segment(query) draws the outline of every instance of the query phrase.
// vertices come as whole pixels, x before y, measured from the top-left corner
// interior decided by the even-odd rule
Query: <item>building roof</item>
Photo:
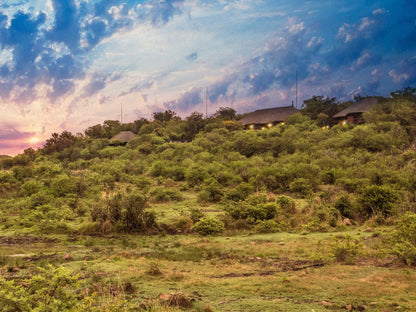
[[[121,141],[125,143],[126,143],[135,138],[136,136],[136,134],[131,131],[123,131],[114,136],[110,139],[110,143],[114,142],[115,141]]]
[[[354,103],[345,109],[339,112],[332,117],[335,118],[344,118],[348,115],[356,113],[361,113],[368,112],[372,106],[376,104],[378,100],[374,97],[367,97],[359,100],[358,102]]]
[[[263,124],[277,122],[283,122],[288,117],[300,111],[292,106],[287,106],[285,107],[280,107],[272,108],[257,110],[249,114],[241,119],[240,121],[243,125],[256,124]]]

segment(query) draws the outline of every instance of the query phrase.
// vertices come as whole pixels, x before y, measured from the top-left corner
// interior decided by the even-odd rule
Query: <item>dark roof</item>
[[[368,112],[372,106],[376,104],[377,103],[377,99],[373,97],[367,97],[359,100],[358,102],[354,103],[345,109],[339,112],[332,117],[335,118],[343,118],[347,116],[348,115],[356,113],[361,113]]]
[[[283,122],[288,117],[300,111],[292,106],[287,106],[285,107],[280,107],[272,108],[257,110],[249,114],[241,119],[240,121],[243,125],[256,124],[263,124],[275,122]]]
[[[131,131],[123,131],[114,136],[110,139],[110,143],[113,141],[121,141],[125,143],[126,143],[135,138],[137,136]]]

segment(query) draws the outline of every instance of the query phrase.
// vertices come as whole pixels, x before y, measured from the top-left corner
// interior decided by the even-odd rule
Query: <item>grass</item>
[[[378,239],[370,233],[363,233],[358,227],[347,232],[333,233],[312,233],[307,235],[284,233],[212,237],[201,237],[194,235],[180,236],[150,236],[122,235],[111,237],[70,237],[59,235],[46,237],[54,240],[53,245],[49,242],[28,243],[23,240],[19,244],[1,245],[0,253],[3,264],[1,274],[7,278],[16,278],[30,275],[36,265],[44,266],[48,263],[58,266],[64,266],[75,272],[79,272],[89,291],[97,294],[101,306],[113,304],[120,298],[127,298],[132,305],[136,307],[150,299],[152,311],[166,311],[160,305],[159,294],[181,293],[193,300],[193,311],[319,311],[343,311],[348,304],[365,307],[365,311],[379,311],[396,309],[399,305],[402,311],[416,310],[416,295],[412,290],[416,288],[416,276],[412,268],[405,268],[392,264],[387,267],[380,266],[361,258],[354,264],[347,265],[339,262],[329,262],[316,265],[311,256],[322,246],[329,246],[334,239],[342,239],[347,236],[367,242]],[[28,254],[15,262],[9,256],[18,253]],[[20,266],[17,272],[5,267]],[[65,254],[71,254],[71,259],[65,261]]]

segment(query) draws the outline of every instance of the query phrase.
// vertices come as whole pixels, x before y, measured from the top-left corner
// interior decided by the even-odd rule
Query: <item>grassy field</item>
[[[238,236],[202,237],[195,235],[171,235],[148,236],[122,235],[103,237],[54,235],[37,236],[26,234],[2,233],[0,240],[1,275],[7,279],[21,280],[31,275],[36,267],[61,266],[79,274],[83,284],[82,292],[88,295],[94,294],[101,309],[111,311],[139,310],[140,305],[146,308],[146,303],[161,304],[165,301],[171,302],[172,294],[180,295],[183,300],[178,300],[177,305],[188,311],[342,311],[355,309],[369,311],[416,311],[416,276],[414,269],[398,265],[393,259],[383,256],[378,247],[383,235],[390,230],[386,227],[368,233],[359,227],[332,233],[291,234],[287,233],[261,234],[244,233]],[[337,259],[330,255],[336,254],[334,241],[340,242],[351,241],[361,249],[356,255],[351,248],[344,248],[345,255]],[[153,311],[164,311],[163,305]],[[172,312],[178,308],[165,308]],[[129,305],[120,305],[124,301]]]

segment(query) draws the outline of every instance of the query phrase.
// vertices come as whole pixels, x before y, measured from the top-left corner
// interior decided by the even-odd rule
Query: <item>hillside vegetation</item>
[[[416,98],[414,89],[406,88],[380,100],[364,117],[365,124],[325,127],[332,123],[331,116],[352,103],[339,103],[334,99],[315,97],[306,101],[301,113],[292,115],[285,123],[266,130],[244,130],[234,109],[221,108],[209,119],[195,112],[183,120],[171,111],[153,113],[153,120],[140,119],[128,124],[110,121],[88,128],[84,134],[55,133],[40,150],[27,149],[22,155],[0,158],[0,238],[3,244],[0,250],[0,305],[4,311],[128,311],[132,310],[173,311],[180,308],[198,311],[255,311],[260,304],[262,311],[336,310],[357,308],[378,311],[400,308],[411,311],[416,308],[416,296],[407,290],[416,286],[416,279],[411,274],[416,264]],[[123,130],[133,131],[138,135],[125,146],[108,139]],[[387,288],[386,280],[395,281],[396,289]],[[316,290],[323,286],[326,292],[319,299]],[[333,276],[332,285],[323,280],[323,275]],[[365,280],[370,267],[374,280]],[[362,281],[351,294],[352,285],[357,280]],[[350,277],[349,281],[342,280],[340,273]],[[220,301],[215,293],[222,292]]]

